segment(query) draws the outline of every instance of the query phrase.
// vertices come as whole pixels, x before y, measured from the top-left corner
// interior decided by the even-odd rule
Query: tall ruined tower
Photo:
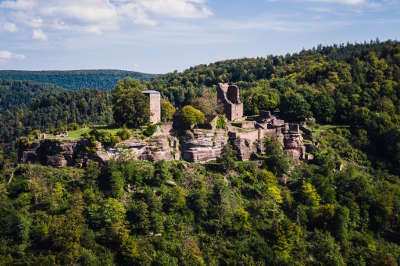
[[[243,116],[243,104],[240,100],[239,90],[238,86],[234,85],[230,85],[226,83],[219,83],[217,87],[218,102],[219,104],[223,104],[224,108],[224,111],[228,120],[233,121],[241,119]]]
[[[159,92],[154,90],[145,90],[147,91],[143,91],[143,94],[147,95],[149,100],[150,112],[150,117],[149,119],[150,123],[155,124],[160,123],[161,121],[161,112],[160,101],[161,97]]]

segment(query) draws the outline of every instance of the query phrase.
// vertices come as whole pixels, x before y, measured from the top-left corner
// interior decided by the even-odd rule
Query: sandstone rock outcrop
[[[284,148],[287,154],[291,156],[292,158],[301,159],[303,160],[306,159],[306,148],[304,144],[303,143],[303,138],[301,132],[299,128],[299,124],[285,124],[285,128],[283,133],[284,135]]]
[[[116,147],[106,149],[97,141],[94,152],[88,153],[85,148],[88,144],[86,140],[74,141],[70,141],[52,140],[48,139],[33,143],[26,149],[20,152],[19,160],[24,163],[39,163],[55,167],[73,166],[82,167],[86,166],[89,161],[95,161],[100,163],[104,163],[111,160],[127,160],[131,159],[155,161],[180,159],[180,154],[178,142],[175,138],[164,135],[157,135],[144,140],[135,138],[129,139],[116,145]]]
[[[183,159],[187,161],[194,162],[205,162],[209,161],[214,160],[220,157],[223,147],[227,144],[228,140],[228,136],[226,130],[218,130],[194,129],[192,134],[188,134],[184,137],[183,144]]]
[[[180,159],[179,145],[177,139],[173,137],[169,137],[165,135],[156,135],[146,140],[142,140],[137,138],[132,138],[122,142],[116,145],[114,152],[114,158],[119,159],[128,159],[147,160],[156,162],[162,160],[175,160]]]
[[[56,167],[60,167],[72,164],[73,160],[74,152],[77,142],[63,142],[52,140],[44,140],[39,143],[35,143],[31,145],[28,149],[21,152],[20,157],[21,162],[39,162],[43,164],[52,166]]]

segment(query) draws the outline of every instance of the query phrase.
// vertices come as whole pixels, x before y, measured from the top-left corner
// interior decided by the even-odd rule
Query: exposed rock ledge
[[[19,160],[24,163],[40,163],[46,165],[57,167],[72,166],[85,167],[89,161],[95,161],[100,163],[104,163],[110,160],[124,160],[133,159],[155,161],[180,159],[180,155],[178,142],[175,138],[165,135],[156,135],[144,140],[135,138],[131,138],[118,144],[113,148],[106,149],[98,142],[94,153],[85,152],[86,140],[75,141],[57,140],[48,139],[33,143],[24,150],[20,151],[19,156]]]
[[[183,159],[187,161],[194,162],[205,162],[209,161],[214,160],[220,157],[222,152],[223,147],[227,144],[228,140],[228,135],[226,130],[214,130],[198,129],[194,129],[193,132],[189,132],[185,137],[183,143]]]

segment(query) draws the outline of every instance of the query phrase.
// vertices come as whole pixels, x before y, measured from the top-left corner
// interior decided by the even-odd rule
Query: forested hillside
[[[117,70],[85,70],[63,71],[22,71],[0,70],[0,79],[9,80],[15,80],[34,81],[42,83],[50,83],[70,90],[89,89],[109,90],[113,88],[119,80],[126,77],[130,77],[141,80],[148,80],[156,76],[156,75],[137,72]]]
[[[37,165],[19,164],[5,152],[0,158],[0,265],[350,265],[395,266],[400,264],[400,42],[388,41],[315,48],[292,55],[262,58],[230,60],[195,67],[181,73],[170,73],[142,83],[130,81],[135,86],[159,90],[163,96],[170,100],[182,115],[182,109],[194,109],[203,116],[214,111],[215,85],[219,82],[238,83],[246,115],[256,115],[268,109],[288,121],[297,121],[312,117],[316,119],[313,132],[317,144],[312,147],[313,160],[294,163],[284,152],[280,144],[272,139],[265,139],[266,154],[247,162],[239,161],[231,145],[226,145],[219,160],[203,165],[177,161],[116,161],[101,165],[93,163],[84,168],[65,167],[61,169]],[[2,98],[2,135],[4,141],[12,141],[34,129],[49,130],[55,127],[66,127],[71,123],[113,124],[111,93],[96,91],[48,91],[44,86],[38,95],[20,94],[27,99]],[[6,82],[1,85],[5,92],[35,84]],[[88,133],[87,138],[97,140]],[[130,95],[114,93],[122,97]],[[180,108],[189,104],[194,107]]]
[[[29,105],[32,99],[38,96],[43,93],[56,92],[63,90],[62,88],[51,84],[38,83],[26,81],[0,80],[0,110],[3,111],[14,107],[18,107],[22,105]]]
[[[202,65],[191,68],[181,73],[170,73],[150,82],[150,87],[159,90],[177,106],[181,106],[191,103],[194,98],[202,94],[202,87],[214,87],[219,82],[234,82],[239,84],[242,89],[246,89],[242,94],[246,115],[258,114],[260,110],[280,110],[282,117],[288,120],[298,120],[311,115],[321,123],[331,123],[351,126],[355,146],[365,151],[373,161],[400,174],[400,43],[393,41],[382,42],[376,42],[325,47],[320,46],[312,50],[303,51],[297,54],[282,56],[269,56],[265,58],[243,59],[223,61],[207,65]]]
[[[83,124],[105,124],[112,123],[111,100],[110,93],[92,90],[69,91],[51,84],[38,83],[27,81],[0,81],[0,142],[13,142],[18,136],[22,136],[27,134],[34,129],[45,130],[55,129],[64,127],[72,123]]]

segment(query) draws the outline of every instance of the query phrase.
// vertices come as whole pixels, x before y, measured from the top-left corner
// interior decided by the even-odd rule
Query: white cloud
[[[13,23],[6,23],[3,25],[3,29],[8,32],[17,32],[18,30],[17,26]]]
[[[10,0],[8,0],[1,3],[0,4],[0,8],[14,9],[17,10],[25,10],[30,9],[36,4],[35,2],[37,1],[33,0],[14,0],[16,1]]]
[[[201,0],[137,0],[119,6],[119,13],[132,19],[136,24],[151,25],[156,25],[159,17],[195,19],[208,17],[212,15],[212,11],[207,6],[205,2]]]
[[[336,4],[353,5],[355,6],[358,5],[373,4],[368,0],[313,0],[311,1],[318,2],[323,2]]]
[[[4,50],[0,50],[0,61],[7,61],[15,59],[16,60],[21,60],[25,59],[25,56],[21,54],[12,53],[12,52]]]
[[[38,40],[43,41],[47,41],[47,35],[40,29],[34,29],[32,33],[32,38]]]
[[[150,13],[169,17],[192,18],[202,18],[211,16],[212,14],[211,10],[207,7],[203,1],[195,0],[139,0],[135,2],[139,7]]]
[[[131,24],[147,25],[152,26],[159,24],[159,22],[166,18],[173,19],[190,19],[205,18],[212,15],[211,11],[204,0],[67,0],[7,0],[0,3],[0,9],[7,10],[3,13],[18,26],[26,27],[33,30],[33,37],[37,39],[45,39],[44,31],[48,32],[55,31],[68,31],[87,32],[100,34],[106,31],[115,30],[119,28],[121,24],[127,22]]]

